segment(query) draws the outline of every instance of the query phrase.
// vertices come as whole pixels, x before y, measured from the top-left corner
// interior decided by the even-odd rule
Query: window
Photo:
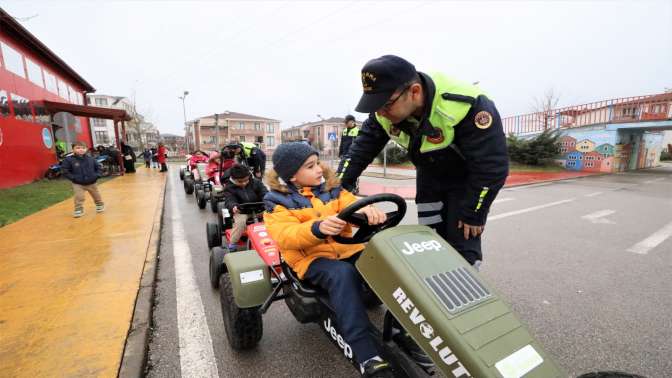
[[[0,45],[5,63],[6,69],[15,74],[24,78],[25,78],[25,74],[22,55],[11,47],[4,43],[0,43]]]
[[[94,134],[95,134],[96,144],[107,144],[109,143],[109,139],[107,131],[95,131]]]
[[[267,126],[267,132],[270,133],[274,133],[274,128],[272,124],[270,123],[268,123]]]
[[[105,98],[95,98],[95,104],[99,106],[107,106],[108,104],[107,99]]]
[[[26,57],[26,61],[28,76],[29,80],[40,87],[44,88],[44,86],[41,67],[31,60]]]
[[[241,142],[245,142],[245,136],[242,136],[242,135],[238,137],[238,141]]]
[[[37,122],[46,125],[50,125],[51,123],[51,117],[50,115],[42,104],[38,102],[32,102],[32,104],[36,119]]]
[[[68,100],[72,103],[76,103],[76,99],[75,92],[72,87],[68,86],[68,91],[69,95],[68,96]]]
[[[0,90],[0,116],[6,117],[9,116],[9,103],[8,99],[7,92],[3,90]]]
[[[245,125],[244,122],[239,122],[238,127],[236,128],[241,129],[245,129]]]
[[[76,103],[79,105],[83,105],[83,97],[81,93],[77,92],[76,93]]]
[[[267,147],[274,147],[275,143],[274,138],[274,136],[266,136],[266,143]]]
[[[54,75],[45,70],[44,75],[46,87],[47,90],[55,94],[58,94],[56,79]]]
[[[106,127],[106,120],[104,119],[93,118],[93,123],[94,127]]]
[[[255,122],[254,125],[254,130],[261,130],[261,126],[259,122]]]
[[[58,80],[58,96],[64,99],[68,99],[67,86],[67,85],[60,80]]]
[[[263,136],[258,136],[254,139],[256,139],[255,142],[256,143],[260,143],[260,144],[264,142],[264,140]]]
[[[33,120],[32,113],[29,102],[27,99],[15,94],[11,94],[12,106],[13,104],[15,118],[21,120],[32,122]]]

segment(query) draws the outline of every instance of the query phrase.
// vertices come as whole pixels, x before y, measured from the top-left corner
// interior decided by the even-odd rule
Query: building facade
[[[160,134],[160,139],[164,144],[168,150],[169,157],[183,156],[186,154],[185,145],[185,137],[172,134]]]
[[[137,113],[132,101],[126,97],[100,94],[88,94],[88,102],[91,106],[125,110],[132,120],[126,126],[126,143],[132,147],[137,152],[148,146],[156,146],[160,139],[160,134],[158,130],[151,122],[147,122],[141,114]],[[108,119],[90,118],[94,146],[101,145],[108,146],[116,144],[114,134],[114,125],[113,121]]]
[[[291,127],[282,131],[282,141],[285,142],[306,140],[326,158],[337,157],[341,139],[342,132],[345,127],[345,119],[341,117],[332,117],[328,119],[323,119],[318,121],[305,123]],[[358,127],[362,124],[356,121]]]
[[[57,161],[55,147],[57,142],[65,145],[67,151],[75,141],[82,141],[92,146],[93,142],[88,119],[67,113],[48,114],[43,101],[80,105],[85,105],[86,93],[96,90],[45,45],[23,27],[9,14],[0,7],[0,173],[0,188],[10,187],[33,181],[42,177],[49,166]]]
[[[214,115],[206,116],[187,122],[187,131],[190,144],[189,151],[197,149],[208,151],[218,150],[229,141],[251,142],[256,144],[270,157],[281,139],[280,121],[274,119],[241,113],[227,111]]]

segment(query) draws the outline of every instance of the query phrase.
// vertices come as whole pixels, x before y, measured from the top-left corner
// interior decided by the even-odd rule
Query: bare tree
[[[543,95],[535,98],[531,108],[535,114],[536,121],[543,125],[543,130],[546,130],[554,126],[556,114],[554,114],[554,109],[556,109],[560,99],[560,94],[556,93],[555,89],[551,87],[545,91]]]

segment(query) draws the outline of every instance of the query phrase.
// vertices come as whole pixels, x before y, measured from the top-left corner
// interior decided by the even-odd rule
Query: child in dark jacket
[[[237,163],[230,168],[230,176],[228,180],[225,184],[224,194],[225,198],[225,204],[230,213],[233,214],[233,227],[230,240],[229,250],[234,251],[239,240],[246,227],[246,221],[250,215],[240,213],[238,208],[239,204],[255,202],[262,202],[267,190],[263,183],[252,176],[247,167]]]
[[[98,190],[96,183],[100,173],[100,167],[94,158],[86,154],[87,148],[85,142],[77,141],[73,147],[73,154],[65,158],[62,164],[62,171],[64,176],[72,182],[74,194],[74,199],[75,209],[73,214],[75,218],[81,217],[84,213],[83,205],[85,198],[85,191],[90,193],[96,205],[96,212],[100,212],[104,211],[104,204],[101,196]]]
[[[295,142],[279,144],[273,155],[273,170],[269,171],[268,182],[272,190],[264,198],[267,212],[264,219],[269,233],[279,246],[284,260],[299,276],[326,291],[343,338],[354,353],[354,357],[360,365],[362,374],[367,377],[393,377],[389,364],[380,357],[370,330],[370,324],[361,295],[363,281],[353,264],[364,247],[361,243],[348,245],[336,243],[330,236],[351,234],[351,226],[336,216],[357,198],[342,188],[336,176],[330,169],[319,162],[317,151],[307,144]],[[371,225],[386,222],[386,214],[372,206],[367,206],[358,212],[365,214]]]

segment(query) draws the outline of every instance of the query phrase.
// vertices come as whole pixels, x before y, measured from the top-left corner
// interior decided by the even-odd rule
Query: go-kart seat
[[[328,295],[326,291],[319,287],[310,283],[306,280],[302,280],[298,278],[298,277],[291,267],[290,267],[283,261],[281,265],[284,274],[291,282],[291,283],[298,293],[304,296],[309,297],[327,297]]]

